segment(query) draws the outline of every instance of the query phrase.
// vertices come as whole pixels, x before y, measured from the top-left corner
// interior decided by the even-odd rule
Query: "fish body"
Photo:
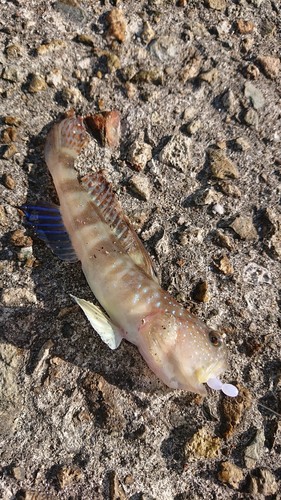
[[[82,118],[73,116],[65,119],[53,127],[48,135],[45,150],[45,159],[56,189],[60,203],[59,213],[62,219],[63,235],[59,239],[62,243],[57,243],[53,232],[48,233],[47,227],[52,224],[55,213],[46,208],[42,218],[42,212],[29,212],[30,219],[38,230],[43,231],[45,240],[58,253],[64,251],[64,258],[71,260],[70,243],[76,256],[81,262],[83,272],[93,293],[106,314],[97,306],[83,299],[74,298],[103,340],[113,349],[117,348],[123,338],[136,345],[149,366],[162,381],[171,388],[183,389],[205,395],[206,390],[203,384],[221,374],[226,368],[226,349],[219,333],[211,329],[200,320],[186,310],[166,291],[161,288],[155,276],[150,258],[131,226],[109,186],[100,173],[87,176],[79,182],[74,167],[75,160],[88,139]],[[67,235],[71,242],[66,244]]]

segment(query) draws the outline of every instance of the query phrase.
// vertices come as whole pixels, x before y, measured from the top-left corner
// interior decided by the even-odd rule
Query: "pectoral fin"
[[[104,342],[113,350],[117,348],[120,344],[122,339],[122,334],[121,329],[114,325],[110,319],[101,309],[90,302],[83,299],[80,299],[72,295],[71,296],[82,309],[92,326],[99,335]]]

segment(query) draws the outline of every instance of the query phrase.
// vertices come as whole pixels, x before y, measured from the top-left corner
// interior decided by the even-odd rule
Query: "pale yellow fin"
[[[101,309],[90,302],[83,299],[80,299],[72,295],[71,296],[82,309],[92,326],[99,335],[104,342],[113,350],[117,348],[120,344],[122,340],[122,330],[112,323],[110,319]]]
[[[112,190],[111,186],[106,180],[101,172],[88,174],[81,179],[81,184],[88,192],[91,198],[91,200],[98,209],[113,232],[116,237],[118,238],[124,249],[130,256],[135,263],[148,275],[156,281],[158,280],[154,271],[151,259],[142,243],[133,228],[127,216],[123,213],[121,205]]]

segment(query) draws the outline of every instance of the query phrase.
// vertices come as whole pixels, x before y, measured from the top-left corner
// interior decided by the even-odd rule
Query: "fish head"
[[[204,385],[209,379],[216,378],[227,369],[226,352],[223,336],[217,331],[211,329],[196,317],[187,313],[181,316],[159,311],[158,313],[149,315],[143,322],[140,328],[140,339],[139,350],[154,373],[170,387],[177,389],[182,389],[204,395],[208,392]]]

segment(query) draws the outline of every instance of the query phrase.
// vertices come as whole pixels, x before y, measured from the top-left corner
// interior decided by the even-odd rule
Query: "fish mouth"
[[[209,365],[208,367],[200,367],[200,368],[196,370],[196,377],[199,384],[203,384],[207,382],[210,378],[214,378],[217,377],[227,369],[227,362],[223,359]]]

